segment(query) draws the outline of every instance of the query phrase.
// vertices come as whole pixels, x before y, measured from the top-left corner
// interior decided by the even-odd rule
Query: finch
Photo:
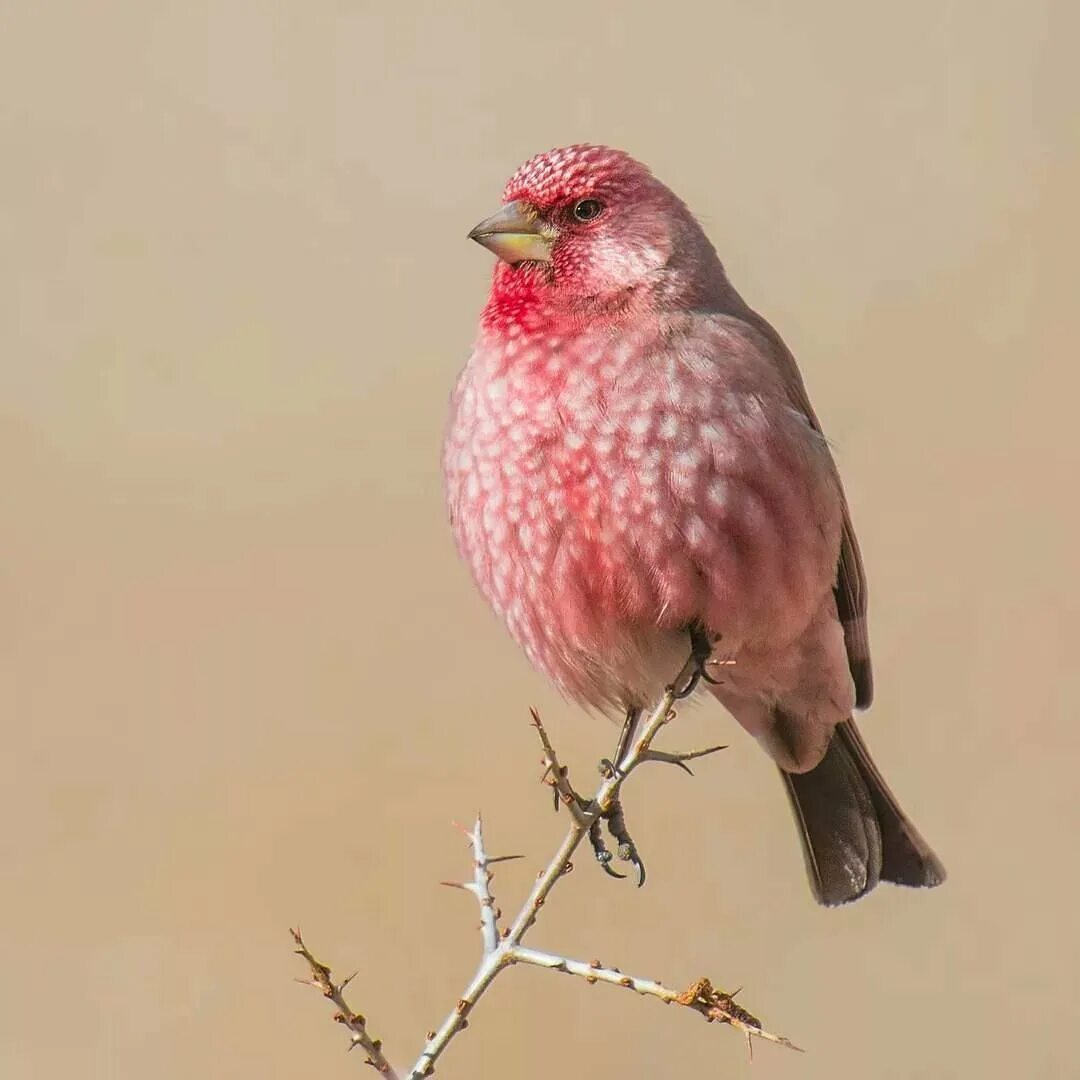
[[[885,785],[851,716],[872,699],[865,577],[840,478],[792,355],[771,325],[747,305],[732,286],[711,242],[681,199],[624,151],[579,144],[538,155],[519,167],[505,187],[502,208],[468,234],[499,257],[474,347],[454,390],[443,456],[445,491],[455,540],[479,588],[531,661],[569,697],[592,709],[632,718],[660,696],[684,662],[693,635],[705,635],[725,663],[722,682],[708,688],[775,761],[795,813],[814,898],[829,906],[861,898],[880,881],[935,887],[945,870]]]

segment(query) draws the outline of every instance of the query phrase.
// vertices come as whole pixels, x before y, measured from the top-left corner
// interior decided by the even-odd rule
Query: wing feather
[[[867,622],[867,583],[846,497],[837,475],[843,504],[843,515],[841,547],[834,590],[838,615],[843,628],[850,671],[856,688],[856,706],[861,709],[869,706],[873,696],[873,682]],[[816,431],[823,435],[820,423],[812,407],[795,359],[777,332],[764,318],[747,307],[736,314],[764,335],[773,347],[773,355],[793,404],[807,419]]]

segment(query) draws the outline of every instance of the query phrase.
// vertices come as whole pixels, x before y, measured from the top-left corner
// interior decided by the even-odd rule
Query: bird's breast
[[[523,339],[485,353],[482,342],[458,385],[444,456],[447,493],[457,541],[485,595],[535,662],[568,687],[567,655],[601,657],[629,650],[628,637],[648,629],[666,633],[700,619],[734,640],[781,629],[780,622],[805,620],[834,573],[839,525],[812,446],[790,410],[735,378],[711,357],[655,338],[603,337],[573,341]]]

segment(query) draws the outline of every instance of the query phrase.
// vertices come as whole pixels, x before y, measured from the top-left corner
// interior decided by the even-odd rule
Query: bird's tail
[[[811,770],[800,774],[781,772],[800,831],[811,887],[819,904],[835,905],[855,900],[870,891],[881,880],[911,886],[934,887],[945,880],[945,870],[932,850],[903,812],[876,767],[854,723],[850,718],[836,727],[823,760]]]

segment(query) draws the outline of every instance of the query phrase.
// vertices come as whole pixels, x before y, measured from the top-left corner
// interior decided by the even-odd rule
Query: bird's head
[[[715,252],[686,206],[642,164],[623,152],[603,146],[579,145],[548,151],[525,162],[505,185],[503,208],[476,226],[468,235],[500,257],[485,318],[498,322],[562,315],[572,318],[614,316],[636,304],[687,308],[700,301],[724,276]]]

